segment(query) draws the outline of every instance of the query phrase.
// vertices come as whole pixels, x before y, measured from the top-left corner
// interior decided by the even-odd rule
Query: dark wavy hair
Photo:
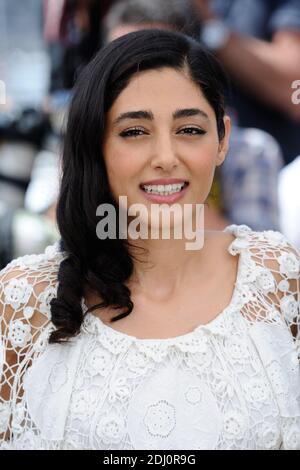
[[[227,79],[222,68],[215,58],[196,41],[180,33],[157,29],[147,29],[122,36],[104,47],[82,71],[76,83],[69,112],[62,159],[62,178],[57,209],[57,222],[61,237],[61,250],[68,253],[59,266],[57,296],[50,302],[52,321],[57,329],[50,334],[49,343],[57,343],[65,341],[79,333],[84,317],[82,302],[87,288],[101,299],[100,303],[92,306],[88,311],[107,307],[124,310],[118,315],[113,317],[110,321],[116,321],[130,314],[133,309],[130,290],[125,284],[133,272],[135,256],[130,252],[128,239],[98,239],[96,232],[97,221],[96,210],[99,205],[105,203],[113,204],[118,215],[118,208],[111,193],[102,151],[102,146],[107,112],[133,76],[141,71],[169,67],[179,70],[188,70],[191,80],[198,85],[215,112],[219,138],[223,139],[225,132],[223,119],[225,106],[224,95]]]

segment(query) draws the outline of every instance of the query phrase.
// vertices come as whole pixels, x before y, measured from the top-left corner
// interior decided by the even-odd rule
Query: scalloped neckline
[[[238,295],[238,288],[244,262],[244,256],[245,250],[242,249],[239,254],[239,258],[237,267],[237,271],[231,298],[227,306],[223,309],[210,321],[204,324],[200,324],[191,331],[187,333],[167,338],[140,338],[115,329],[103,322],[101,318],[95,315],[91,312],[88,312],[83,319],[89,318],[99,330],[105,331],[110,334],[117,336],[121,339],[140,344],[155,344],[159,345],[163,344],[167,345],[171,343],[172,344],[179,342],[186,342],[186,340],[191,339],[200,331],[218,331],[218,326],[224,319],[227,315],[233,311],[236,304],[236,298]],[[228,225],[222,232],[226,233],[226,231],[232,234],[234,238],[226,249],[232,256],[236,256],[229,252],[232,245],[240,236],[233,232],[232,227],[240,227],[233,225]],[[82,303],[84,310],[88,309],[84,297]]]

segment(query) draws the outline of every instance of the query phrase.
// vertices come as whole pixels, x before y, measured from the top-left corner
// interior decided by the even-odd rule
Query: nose
[[[151,165],[152,168],[160,168],[166,172],[170,172],[174,168],[178,167],[178,156],[175,148],[171,138],[169,135],[158,136],[157,138],[152,152]]]

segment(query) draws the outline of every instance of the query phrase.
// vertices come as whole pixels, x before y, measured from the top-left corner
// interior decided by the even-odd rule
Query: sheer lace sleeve
[[[50,321],[50,300],[56,296],[57,280],[57,272],[62,255],[59,251],[59,245],[57,243],[48,247],[43,254],[26,256],[14,260],[0,272],[0,406],[0,448],[5,446],[23,429],[26,418],[22,400],[24,391],[22,387],[23,377],[28,368],[44,349],[50,332],[54,327]]]
[[[263,298],[269,308],[263,309],[256,308],[254,319],[251,314],[251,309],[247,313],[248,319],[257,321],[261,320],[274,321],[280,316],[281,320],[288,328],[292,335],[298,355],[300,356],[300,289],[300,255],[296,248],[289,243],[285,236],[278,232],[272,231],[265,231],[263,232],[254,232],[250,240],[250,251],[252,260],[255,264],[254,272],[256,279],[256,283],[263,295]]]
[[[262,366],[271,385],[281,415],[282,437],[282,449],[300,449],[300,369],[299,364],[300,346],[299,342],[300,336],[299,328],[300,324],[299,300],[300,284],[300,254],[287,240],[281,233],[272,231],[258,232],[252,232],[241,226],[233,229],[237,237],[231,247],[232,254],[245,252],[246,267],[240,287],[240,312],[249,327],[249,335],[258,353]]]

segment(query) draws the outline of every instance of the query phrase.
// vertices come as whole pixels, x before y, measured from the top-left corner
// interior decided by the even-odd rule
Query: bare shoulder
[[[216,259],[226,259],[230,260],[230,256],[228,250],[231,244],[235,240],[235,236],[231,233],[226,232],[222,231],[205,231],[204,248],[206,244],[207,250],[210,256]]]
[[[227,286],[229,292],[232,293],[232,287],[236,280],[238,269],[239,256],[232,256],[229,251],[229,248],[235,239],[234,235],[221,231],[207,231],[205,234],[204,246],[205,252],[203,264],[206,266],[207,273],[209,273],[211,279],[215,279],[215,281],[218,286],[222,285],[225,290]],[[227,298],[230,298],[229,294]]]

